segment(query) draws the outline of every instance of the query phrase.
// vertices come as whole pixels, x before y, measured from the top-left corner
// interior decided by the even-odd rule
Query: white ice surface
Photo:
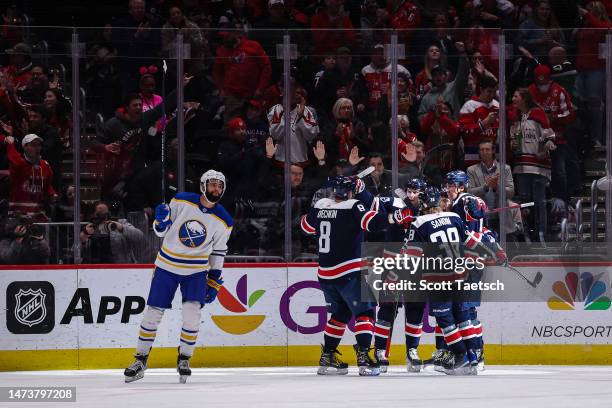
[[[170,369],[149,369],[142,380],[125,385],[122,370],[46,371],[34,372],[0,372],[0,386],[77,386],[77,403],[0,403],[0,407],[102,407],[117,408],[196,407],[201,408],[304,407],[399,408],[428,407],[468,408],[577,407],[612,407],[612,367],[582,366],[490,366],[476,377],[453,377],[428,371],[417,374],[408,374],[402,366],[393,366],[388,374],[377,377],[359,377],[353,367],[346,377],[316,376],[316,368],[310,367],[268,368],[196,369],[186,385],[179,384],[176,372]]]

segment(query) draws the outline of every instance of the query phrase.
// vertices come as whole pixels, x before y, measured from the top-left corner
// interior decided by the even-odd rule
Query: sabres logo
[[[195,248],[201,246],[204,242],[206,238],[207,234],[206,228],[203,224],[196,220],[188,220],[181,226],[178,233],[180,242],[187,247],[191,248]]]

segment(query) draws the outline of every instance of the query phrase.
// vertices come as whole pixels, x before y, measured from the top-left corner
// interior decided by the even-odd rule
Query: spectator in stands
[[[136,254],[144,238],[144,234],[125,219],[118,219],[111,216],[109,205],[103,201],[99,201],[95,206],[95,212],[89,223],[84,226],[79,236],[81,245],[81,260],[76,259],[77,263],[136,263],[137,259]]]
[[[162,46],[166,56],[171,56],[176,54],[176,38],[180,32],[183,36],[183,43],[190,45],[190,57],[185,59],[185,72],[192,74],[196,74],[203,70],[204,66],[203,62],[204,50],[206,44],[201,31],[197,24],[189,20],[184,16],[182,8],[175,4],[170,6],[169,11],[169,19],[162,29]]]
[[[223,43],[217,50],[213,71],[214,80],[224,99],[225,107],[225,117],[229,119],[237,114],[247,100],[261,95],[270,83],[271,71],[271,66],[269,58],[259,43],[245,38],[237,29],[226,33]]]
[[[335,63],[333,67],[325,70],[317,84],[315,90],[315,100],[321,122],[332,117],[332,108],[335,101],[339,98],[349,98],[358,109],[364,112],[367,99],[367,92],[359,69],[354,66],[352,58],[352,53],[350,49],[346,47],[340,47],[335,52]]]
[[[384,101],[391,88],[391,62],[385,58],[385,46],[381,44],[376,44],[373,49],[370,63],[361,69],[361,74],[365,81],[366,87],[368,90],[368,100],[367,107],[370,112],[376,112],[379,104]],[[403,66],[398,64],[397,69],[398,75],[401,73],[404,78],[408,78],[409,84],[412,84],[412,78],[409,71]],[[370,117],[370,122],[374,120],[387,120],[387,118],[376,118]],[[363,111],[366,107],[357,106],[357,111],[360,112],[360,107]]]
[[[422,134],[426,136],[426,142],[425,146],[428,151],[437,146],[450,143],[454,145],[458,142],[461,129],[459,123],[452,118],[452,107],[440,96],[437,101],[434,109],[427,113],[420,123],[420,127]],[[457,167],[456,149],[443,152],[435,158],[433,163],[446,172],[456,169]]]
[[[304,89],[299,87],[294,90],[291,102],[292,110],[290,114],[291,152],[291,162],[304,167],[308,165],[308,154],[309,144],[319,135],[319,128],[315,109],[306,105],[306,94]],[[270,134],[277,144],[277,149],[274,159],[280,163],[285,162],[285,118],[283,105],[277,104],[271,108],[268,114],[268,120],[270,127]]]
[[[12,264],[16,265],[33,264],[49,264],[50,248],[48,243],[45,238],[41,227],[37,225],[33,225],[31,219],[21,216],[8,219],[5,228],[6,231],[3,238],[0,242],[0,264]]]
[[[57,129],[47,123],[45,107],[39,106],[31,106],[27,111],[28,120],[23,122],[22,134],[28,134],[33,133],[42,139],[42,157],[50,164],[53,171],[53,186],[56,191],[61,191],[61,165],[63,149],[61,141]]]
[[[410,123],[409,119],[407,115],[399,114],[397,119],[398,131],[398,158],[400,166],[408,162],[407,149],[409,148],[408,144],[410,144],[416,140],[416,135],[410,131]],[[392,126],[392,121],[390,118],[389,126]]]
[[[49,203],[57,201],[58,196],[53,187],[53,171],[48,162],[40,157],[43,145],[43,139],[34,134],[28,134],[22,140],[23,154],[19,153],[14,145],[15,140],[12,136],[12,130],[5,123],[3,125],[6,136],[0,136],[0,141],[7,145],[7,153],[9,164],[10,191],[9,196],[9,214],[21,213],[28,216],[35,222],[47,222],[49,218],[46,213],[45,208]]]
[[[433,29],[424,30],[420,32],[421,36],[423,37],[419,42],[427,47],[428,49],[433,46],[437,47],[441,54],[442,60],[431,65],[430,67],[439,64],[447,65],[452,72],[456,72],[457,66],[457,51],[455,47],[456,37],[451,31],[451,24],[449,21],[449,14],[446,12],[439,12],[434,15],[433,25]],[[421,46],[416,49],[423,50],[423,55],[428,51]]]
[[[44,95],[51,85],[49,80],[47,70],[40,65],[32,65],[29,78],[25,85],[17,90],[17,94],[21,102],[25,104],[39,104],[43,103]],[[53,87],[57,87],[57,82]]]
[[[373,152],[368,157],[367,167],[373,166],[375,170],[370,175],[365,177],[363,180],[365,184],[365,188],[375,196],[393,196],[392,185],[392,179],[391,172],[385,169],[383,157],[380,153]]]
[[[362,44],[365,49],[369,49],[378,43],[383,43],[385,39],[383,29],[387,27],[389,15],[385,9],[379,6],[377,0],[366,0],[364,3],[364,12],[361,17],[360,22],[360,31]]]
[[[61,142],[62,148],[67,148],[72,144],[71,135],[72,126],[71,109],[71,104],[56,87],[52,89],[48,89],[45,93],[43,102],[48,124],[56,130],[59,136]]]
[[[520,38],[518,43],[525,46],[536,58],[542,58],[548,55],[548,51],[555,46],[563,46],[565,39],[562,31],[559,26],[553,11],[549,0],[538,0],[531,18],[520,24]]]
[[[551,79],[565,89],[571,97],[574,104],[577,104],[578,100],[578,95],[576,89],[577,72],[574,64],[568,59],[566,50],[562,47],[554,47],[549,51],[548,60],[551,70]]]
[[[325,0],[325,7],[311,18],[311,32],[313,43],[312,56],[316,59],[320,59],[331,51],[335,50],[343,46],[352,47],[356,39],[356,34],[351,21],[345,11],[341,0]]]
[[[510,140],[514,158],[514,166],[513,171],[516,181],[517,193],[526,201],[535,201],[535,216],[530,214],[531,220],[530,224],[532,241],[544,242],[547,223],[546,204],[546,189],[551,179],[551,167],[550,152],[556,148],[554,141],[555,135],[551,128],[545,112],[537,105],[527,88],[519,88],[512,97],[512,103],[516,112],[511,112],[513,121],[510,131]]]
[[[439,167],[432,164],[430,159],[426,164],[425,159],[426,157],[424,149],[424,144],[418,140],[413,141],[413,142],[406,144],[406,149],[403,155],[404,160],[399,169],[400,179],[398,184],[402,185],[412,178],[421,177],[421,171],[427,180],[428,184],[436,186],[440,186],[442,182],[442,173]]]
[[[558,84],[552,81],[550,68],[545,65],[540,65],[535,70],[534,83],[529,86],[529,91],[533,99],[544,111],[555,135],[555,144],[557,148],[551,152],[552,166],[552,196],[562,199],[567,203],[569,199],[569,190],[568,179],[576,180],[576,175],[581,173],[575,143],[568,143],[566,132],[567,127],[575,121],[575,114],[569,93]]]
[[[1,70],[6,77],[8,77],[13,86],[18,90],[25,87],[30,79],[32,66],[31,55],[32,52],[30,46],[24,43],[18,43],[11,48],[4,51],[9,55],[9,64]]]
[[[112,38],[119,55],[129,55],[131,58],[121,58],[117,61],[120,74],[122,96],[135,91],[138,78],[138,68],[143,65],[148,66],[157,62],[161,48],[161,36],[155,21],[147,15],[144,0],[129,0],[128,7],[128,14],[119,18],[113,23]]]
[[[389,23],[390,27],[398,31],[398,41],[407,44],[407,49],[414,29],[419,28],[421,21],[421,15],[418,7],[411,0],[389,0],[387,3],[387,11],[389,15]]]
[[[469,99],[480,94],[480,89],[479,82],[480,78],[486,76],[492,78],[497,81],[496,76],[487,69],[484,64],[484,59],[482,55],[478,50],[472,54],[471,59],[471,64],[470,73],[468,77],[468,85],[464,94],[467,99]]]
[[[152,65],[149,67],[140,67],[139,71],[141,75],[139,82],[139,95],[142,101],[142,111],[145,112],[150,110],[161,104],[163,100],[163,97],[155,93],[156,89],[156,85],[155,74],[157,73],[158,69],[156,65]]]
[[[479,79],[480,91],[479,95],[466,102],[461,108],[459,121],[464,152],[464,166],[468,167],[478,163],[480,161],[479,154],[479,148],[480,142],[487,140],[496,144],[498,128],[499,128],[499,103],[495,98],[497,90],[498,84],[496,79],[488,76],[484,76]]]
[[[244,118],[247,128],[247,145],[252,146],[263,151],[263,147],[266,139],[270,136],[270,127],[267,118],[263,109],[263,105],[261,101],[256,99],[251,99],[246,104]]]
[[[430,45],[425,53],[424,60],[424,68],[417,75],[415,79],[415,91],[417,99],[420,101],[425,94],[432,88],[432,68],[436,66],[443,66],[441,49],[436,45]]]
[[[147,149],[149,145],[145,137],[154,127],[155,123],[162,115],[162,104],[143,113],[142,98],[136,94],[130,94],[125,98],[123,106],[117,110],[115,116],[104,123],[102,130],[91,143],[92,150],[105,155],[105,172],[103,181],[102,198],[123,198],[125,181],[131,176],[142,168],[147,157]],[[173,110],[176,105],[176,93],[173,92],[167,96],[166,113]]]
[[[458,113],[463,102],[463,89],[466,87],[469,73],[469,63],[465,51],[465,45],[459,41],[455,46],[460,54],[458,69],[454,81],[448,83],[449,74],[446,68],[438,65],[431,70],[433,86],[422,99],[418,112],[420,122],[427,113],[435,108],[439,95],[447,102],[452,106],[452,112]],[[457,120],[456,115],[452,119]]]
[[[335,163],[337,159],[342,158],[348,160],[351,150],[357,146],[362,153],[367,154],[370,150],[371,140],[368,134],[367,129],[362,122],[356,119],[352,100],[345,98],[339,98],[334,105],[332,110],[335,121],[333,125],[322,132],[324,142],[330,159],[330,163]]]
[[[261,5],[254,1],[238,0],[232,0],[224,3],[232,5],[222,13],[219,19],[219,28],[229,28],[227,27],[239,28],[246,31],[251,29],[253,21],[262,16],[263,11]]]
[[[578,74],[576,85],[578,94],[585,104],[589,113],[589,132],[591,137],[596,143],[605,144],[605,136],[603,130],[604,109],[603,104],[605,100],[605,61],[599,58],[599,44],[605,43],[605,29],[612,29],[612,23],[603,4],[597,0],[589,3],[586,9],[578,8],[583,20],[582,27],[577,34],[577,52],[576,67]]]
[[[499,207],[499,191],[501,187],[500,167],[501,165],[495,158],[495,146],[490,140],[480,141],[479,148],[480,163],[472,165],[467,168],[467,174],[469,179],[468,192],[477,196],[483,199],[487,205],[488,209],[492,210]],[[508,206],[514,195],[514,182],[510,166],[504,163],[505,186],[504,187]],[[499,218],[497,213],[493,213],[488,216],[489,227],[495,231],[509,233],[514,232],[513,223],[511,217],[507,217],[510,222],[505,227],[503,231],[499,230]]]
[[[241,117],[234,117],[228,123],[228,130],[227,138],[220,143],[217,155],[217,166],[225,175],[227,180],[228,190],[224,198],[226,203],[232,208],[233,201],[241,199],[246,200],[255,200],[258,193],[259,179],[258,181],[259,168],[263,159],[262,151],[255,145],[247,145],[246,123]]]

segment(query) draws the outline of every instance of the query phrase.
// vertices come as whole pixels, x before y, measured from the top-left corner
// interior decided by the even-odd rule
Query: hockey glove
[[[207,290],[205,298],[205,304],[211,303],[216,299],[218,292],[223,284],[223,280],[221,278],[221,270],[211,270],[208,274],[207,286]]]
[[[480,199],[472,197],[468,197],[466,200],[466,206],[467,214],[474,220],[479,220],[484,218],[486,214],[486,204]]]
[[[357,178],[355,182],[355,194],[359,194],[365,190],[365,185],[362,179]]]
[[[166,204],[162,203],[157,206],[155,210],[155,217],[154,228],[156,233],[161,236],[160,234],[164,234],[167,229],[172,223],[170,220],[170,207]]]
[[[407,208],[403,208],[394,211],[390,218],[390,222],[393,223],[404,226],[406,229],[410,224],[415,218],[411,209]]]

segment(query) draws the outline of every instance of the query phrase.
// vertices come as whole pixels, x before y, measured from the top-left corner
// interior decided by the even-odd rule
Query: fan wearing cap
[[[551,80],[551,69],[545,65],[538,65],[534,71],[534,82],[528,88],[535,102],[542,107],[555,134],[555,143],[558,148],[551,152],[552,166],[552,185],[553,195],[564,200],[568,200],[568,174],[581,174],[575,146],[569,145],[565,136],[567,126],[575,121],[575,113],[569,93],[560,85]]]
[[[453,120],[457,120],[457,115],[460,110],[463,100],[463,92],[468,83],[469,69],[469,62],[465,50],[465,45],[458,41],[455,45],[460,55],[457,72],[454,80],[449,83],[449,74],[446,68],[440,65],[435,66],[431,68],[432,82],[432,88],[423,96],[419,107],[418,114],[419,121],[423,120],[427,113],[435,109],[439,97],[450,104],[452,108],[451,116]]]
[[[228,122],[227,137],[219,145],[217,156],[217,166],[225,175],[231,188],[227,190],[226,199],[228,203],[232,202],[232,198],[239,196],[254,199],[256,191],[259,162],[263,160],[263,156],[257,146],[251,145],[247,145],[247,126],[244,120],[239,117],[234,117]]]
[[[34,134],[27,134],[22,140],[23,154],[19,153],[14,145],[15,139],[11,136],[0,135],[0,143],[7,144],[7,154],[9,162],[10,189],[9,194],[9,214],[21,213],[30,216],[34,222],[45,222],[50,221],[45,213],[45,206],[48,202],[57,200],[58,196],[52,186],[53,172],[49,163],[41,158],[42,138]]]
[[[30,79],[31,75],[30,71],[32,67],[31,56],[31,49],[26,43],[17,43],[12,48],[4,50],[9,57],[9,65],[2,70],[3,74],[11,78],[14,86],[18,89],[25,87]]]

